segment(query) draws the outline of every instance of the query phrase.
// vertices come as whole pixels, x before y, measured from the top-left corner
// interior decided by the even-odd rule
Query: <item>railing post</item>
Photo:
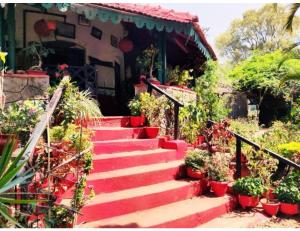
[[[148,85],[147,91],[151,96],[152,94],[152,89],[151,85]]]
[[[174,105],[174,118],[175,116],[174,121],[174,139],[176,140],[178,139],[179,127],[179,106],[176,102]]]
[[[239,178],[241,177],[241,141],[237,136],[236,138],[236,177]]]

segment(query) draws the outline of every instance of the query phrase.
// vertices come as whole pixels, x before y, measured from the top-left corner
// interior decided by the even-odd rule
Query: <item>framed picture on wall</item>
[[[59,22],[57,22],[57,27],[55,33],[55,35],[61,36],[69,38],[75,39],[75,30],[76,28],[74,24]]]
[[[92,27],[91,34],[92,36],[100,40],[101,40],[102,36],[102,31],[99,29],[95,27]]]
[[[88,28],[91,24],[91,21],[90,20],[86,18],[84,14],[80,15],[78,15],[78,24],[84,26],[88,26]]]
[[[111,46],[112,46],[116,48],[118,48],[118,38],[116,36],[112,35],[111,36]]]

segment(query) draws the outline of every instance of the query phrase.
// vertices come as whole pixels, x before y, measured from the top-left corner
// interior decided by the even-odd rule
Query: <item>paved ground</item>
[[[292,217],[288,217],[283,215],[278,215],[278,217],[271,218],[270,220],[263,223],[257,225],[256,227],[263,228],[261,227],[278,228],[300,228],[300,215]]]

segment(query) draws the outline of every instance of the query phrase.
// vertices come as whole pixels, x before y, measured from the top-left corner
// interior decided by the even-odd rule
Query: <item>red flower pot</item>
[[[130,123],[131,127],[137,127],[141,126],[142,122],[142,117],[140,116],[131,116],[130,119]]]
[[[205,175],[202,171],[194,169],[191,167],[187,167],[187,176],[188,176],[195,179],[201,179],[205,177]]]
[[[157,137],[157,136],[159,132],[159,127],[145,127],[145,132],[148,138],[153,138]]]
[[[224,196],[226,194],[228,187],[228,182],[221,182],[215,181],[211,181],[211,188],[215,195],[219,197]]]
[[[291,215],[297,215],[299,212],[299,206],[298,204],[294,204],[286,203],[281,202],[280,205],[280,212],[284,213],[282,214]]]
[[[240,195],[239,193],[238,198],[239,202],[243,209],[245,209],[247,207],[256,207],[258,205],[259,201],[259,197],[255,197],[244,195]]]
[[[267,202],[267,199],[263,198],[265,199],[261,199],[261,203],[264,210],[266,214],[271,215],[269,216],[273,216],[277,214],[279,210],[280,204],[281,203],[272,201]]]

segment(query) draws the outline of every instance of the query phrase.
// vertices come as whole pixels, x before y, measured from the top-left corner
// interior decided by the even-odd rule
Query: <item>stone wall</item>
[[[45,75],[41,76],[33,76],[27,75],[21,74],[23,75],[13,74],[15,75],[5,76],[4,79],[4,93],[6,97],[6,103],[10,103],[15,102],[20,100],[33,99],[45,99],[47,96],[47,90],[49,87],[49,76]]]

